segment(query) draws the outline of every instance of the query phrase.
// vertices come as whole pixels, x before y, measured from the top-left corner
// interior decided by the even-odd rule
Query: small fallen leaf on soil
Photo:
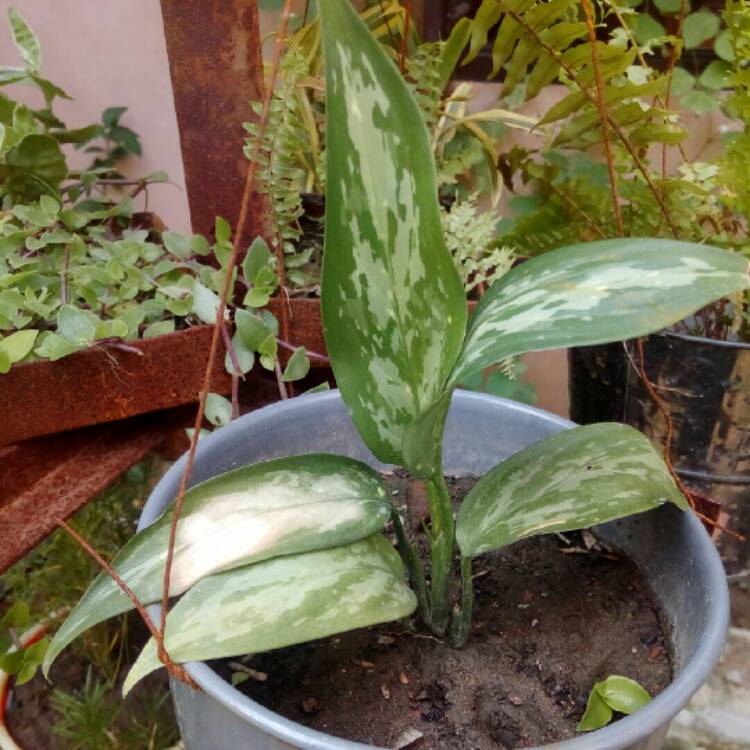
[[[362,660],[351,660],[354,664],[364,669],[375,669],[375,664],[371,662]]]
[[[411,727],[402,733],[394,746],[394,750],[406,750],[415,746],[423,737],[423,733]]]
[[[663,648],[659,645],[654,645],[649,652],[649,659],[653,661],[659,658],[663,653]]]
[[[390,691],[388,687],[384,684],[383,683],[380,687],[381,692],[385,700],[389,700],[390,698]]]
[[[251,678],[260,682],[265,682],[268,678],[268,674],[264,672],[256,670],[241,663],[237,662],[230,662],[229,665],[235,672],[232,679],[234,680],[236,675],[239,673],[243,674],[245,679]],[[232,683],[236,685],[240,683]]]
[[[409,679],[407,675],[405,673],[401,672],[399,675],[399,681],[402,685],[406,685],[409,684]]]
[[[316,713],[320,711],[321,707],[317,699],[313,697],[309,697],[302,701],[302,708],[304,712],[308,714],[312,714]]]

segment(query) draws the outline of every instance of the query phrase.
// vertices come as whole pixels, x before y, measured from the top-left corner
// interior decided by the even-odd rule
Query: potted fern
[[[534,409],[455,389],[463,377],[511,354],[562,345],[589,344],[656,330],[714,299],[747,288],[746,262],[736,255],[705,246],[661,240],[618,240],[560,249],[514,269],[488,290],[469,323],[461,280],[443,241],[429,140],[411,92],[346,0],[321,0],[328,114],[326,243],[322,303],[326,337],[340,392],[303,396],[242,417],[201,441],[175,540],[168,593],[181,597],[166,616],[165,647],[174,662],[195,662],[269,651],[403,618],[404,637],[431,643],[454,672],[471,677],[462,660],[489,637],[472,625],[473,613],[488,605],[494,628],[531,605],[527,597],[511,604],[498,588],[489,603],[477,578],[513,559],[518,541],[593,526],[607,556],[616,550],[635,562],[625,570],[632,584],[652,589],[673,631],[674,677],[639,713],[583,738],[570,727],[536,745],[605,750],[644,750],[657,745],[669,722],[706,677],[719,656],[727,625],[727,590],[717,555],[661,460],[643,435],[625,425],[608,424],[580,427]],[[314,730],[256,704],[206,663],[190,663],[186,670],[201,690],[176,682],[173,687],[182,733],[189,748],[219,750],[239,747],[356,748],[370,724],[351,707],[376,704],[369,692],[357,703],[361,679],[355,676],[349,698],[331,708],[347,720],[344,739]],[[178,490],[184,458],[163,477],[144,510],[140,531],[113,560],[113,568],[143,603],[160,599],[171,520],[168,507]],[[55,637],[44,659],[47,673],[59,651],[88,627],[131,606],[131,601],[107,575],[97,579]],[[404,523],[377,470],[399,465],[425,483],[429,507],[423,536],[419,524]],[[529,744],[523,735],[507,736],[512,718],[498,719],[496,702],[519,707],[524,698],[494,693],[464,709],[464,722],[486,730],[482,746]],[[400,716],[384,735],[365,737],[370,746],[413,744],[412,717]],[[154,641],[146,646],[125,683],[126,691],[161,663]],[[454,511],[446,474],[480,476]],[[454,695],[433,684],[431,703],[458,701],[459,679]],[[355,662],[345,654],[331,678],[340,682]],[[280,659],[294,662],[323,646],[315,642],[306,651],[282,652]],[[430,736],[430,747],[455,747],[456,736]],[[243,662],[240,668],[262,682],[262,674]],[[576,634],[561,628],[564,650]],[[590,584],[582,572],[565,585]],[[392,698],[388,685],[379,686],[382,702]],[[541,674],[527,650],[529,674]],[[421,725],[425,732],[439,717],[432,713]],[[382,530],[388,521],[399,552]],[[541,614],[556,606],[540,597]],[[303,706],[309,717],[317,713],[314,701]],[[585,609],[586,593],[571,606]],[[308,685],[325,680],[324,669]],[[358,669],[376,669],[359,659]],[[526,623],[526,635],[540,622]]]
[[[537,255],[564,243],[626,235],[664,237],[708,243],[747,255],[747,217],[750,210],[745,164],[748,146],[748,93],[746,69],[750,55],[747,31],[750,15],[746,2],[726,2],[719,54],[693,87],[692,77],[678,67],[680,46],[674,36],[643,40],[636,17],[611,4],[597,9],[596,21],[603,36],[599,57],[604,113],[598,108],[597,77],[576,72],[568,78],[565,96],[542,117],[541,122],[559,122],[551,141],[534,154],[516,152],[509,157],[515,178],[529,194],[511,200],[514,216],[503,223],[500,240],[524,254]],[[646,340],[570,350],[571,418],[581,423],[612,419],[626,422],[645,432],[659,448],[670,438],[670,457],[679,474],[697,494],[720,502],[731,529],[742,537],[750,534],[747,416],[750,399],[747,382],[750,363],[747,295],[739,294],[720,300]],[[520,79],[509,74],[523,64],[531,68],[548,53],[564,62],[576,56],[586,32],[580,23],[576,46],[562,34],[569,19],[549,15],[543,25],[533,25],[542,3],[532,3],[519,12],[516,30],[521,42],[502,64],[509,87]],[[739,126],[722,137],[723,155],[710,160],[688,159],[687,130],[679,107],[709,99]],[[749,545],[732,535],[721,537],[722,556],[730,573],[737,573],[747,568]],[[695,40],[694,21],[709,14],[697,13],[674,33],[684,31],[688,49]],[[509,3],[496,2],[502,24],[507,24],[511,12]],[[666,70],[648,62],[659,49],[668,62]],[[602,145],[607,159],[592,152],[592,146]],[[525,54],[526,44],[535,52]]]

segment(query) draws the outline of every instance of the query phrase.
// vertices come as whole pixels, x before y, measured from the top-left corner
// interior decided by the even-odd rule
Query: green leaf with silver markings
[[[652,333],[682,319],[715,300],[749,287],[748,262],[742,255],[700,244],[658,239],[629,238],[593,242],[565,247],[534,258],[516,267],[494,284],[478,304],[471,319],[463,350],[451,378],[451,383],[457,383],[486,367],[516,354],[552,348],[591,345],[627,339]]]
[[[383,528],[392,510],[380,476],[363,463],[345,457],[327,454],[311,454],[273,460],[233,470],[195,486],[187,492],[178,527],[171,578],[170,595],[179,595],[202,578],[217,572],[282,555],[287,555],[344,544],[370,535]],[[171,519],[170,511],[128,542],[113,560],[113,567],[144,604],[160,600]],[[62,649],[81,633],[95,624],[132,608],[130,600],[106,574],[102,573],[94,582],[55,636],[45,660],[45,673]]]
[[[327,204],[322,294],[322,312],[326,341],[337,383],[363,440],[380,460],[402,464],[420,476],[436,472],[433,445],[426,451],[409,450],[406,459],[404,443],[406,434],[444,394],[446,379],[458,355],[465,328],[466,304],[460,278],[444,242],[438,202],[435,168],[428,133],[418,108],[401,75],[346,0],[320,0],[326,66],[327,126]]]
[[[219,574],[203,580],[184,595],[168,614],[165,635],[165,645],[171,657],[178,662],[212,659],[266,651],[408,616],[416,609],[416,597],[406,583],[403,565],[392,545],[379,533],[366,539],[340,547],[279,558]],[[143,676],[162,666],[156,653],[155,643],[152,639],[144,649],[125,680],[123,691],[125,695]]]
[[[645,436],[629,426],[616,423],[602,423],[575,428],[544,439],[510,457],[483,476],[466,496],[458,513],[456,527],[457,541],[463,557],[471,557],[506,546],[521,539],[545,533],[580,529],[651,509],[670,501],[683,510],[687,509],[687,502],[673,481],[663,461]]]

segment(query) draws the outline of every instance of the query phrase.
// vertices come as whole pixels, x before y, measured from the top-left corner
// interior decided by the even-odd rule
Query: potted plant
[[[443,241],[434,168],[427,133],[403,79],[346,0],[321,1],[328,119],[326,240],[322,309],[327,342],[340,393],[306,396],[242,417],[201,441],[175,540],[167,593],[182,596],[167,614],[164,645],[173,662],[191,662],[270,650],[414,615],[414,633],[438,640],[442,658],[456,665],[482,636],[471,632],[472,612],[484,606],[483,596],[474,599],[475,558],[523,539],[595,525],[599,537],[634,560],[631,579],[645,577],[674,629],[675,679],[636,717],[556,746],[616,750],[656,747],[671,719],[703,681],[718,658],[728,622],[726,583],[711,543],[648,440],[627,425],[605,424],[575,428],[565,420],[511,402],[454,391],[461,379],[506,356],[555,346],[589,344],[656,330],[719,297],[748,288],[747,263],[737,255],[701,245],[663,240],[617,240],[561,249],[513,269],[487,291],[468,325],[462,281]],[[204,663],[186,667],[203,692],[175,683],[178,716],[189,747],[217,750],[248,744],[254,747],[353,748],[361,745],[310,730],[252,702]],[[177,491],[185,457],[167,473],[146,504],[140,533],[113,560],[113,569],[142,603],[160,599],[172,518],[167,506]],[[44,660],[47,672],[60,650],[91,625],[133,605],[117,584],[103,573],[53,639]],[[376,470],[398,464],[425,483],[430,507],[425,535],[403,522]],[[143,651],[126,682],[126,690],[161,664],[154,640]],[[445,474],[481,475],[454,513]],[[381,530],[390,517],[399,553]],[[502,621],[505,602],[500,594],[494,619]],[[352,716],[348,728],[356,734],[362,723]]]
[[[134,211],[134,198],[167,177],[159,173],[134,180],[124,179],[115,168],[122,155],[141,153],[139,137],[120,122],[125,108],[113,106],[104,111],[101,123],[71,131],[54,112],[55,99],[69,95],[42,76],[39,39],[17,11],[9,9],[10,26],[23,67],[4,68],[0,85],[16,83],[35,86],[45,103],[37,110],[0,93],[0,370],[0,409],[4,415],[0,446],[43,435],[114,420],[193,402],[202,384],[199,366],[207,361],[218,299],[218,286],[231,245],[229,224],[217,218],[213,246],[201,235],[184,236],[168,229],[151,213]],[[278,328],[270,315],[253,316],[254,308],[264,304],[277,283],[269,252],[261,240],[251,248],[239,278],[225,337],[225,351],[212,370],[211,389],[229,394],[234,379],[244,376],[253,366],[256,353],[263,368],[277,370]],[[62,147],[69,143],[96,156],[89,169],[72,171]],[[236,333],[232,338],[230,324],[235,323]]]

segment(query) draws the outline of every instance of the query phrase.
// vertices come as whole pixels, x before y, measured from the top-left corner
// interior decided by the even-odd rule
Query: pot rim
[[[720,657],[729,627],[729,596],[724,569],[717,551],[698,518],[692,512],[687,518],[686,530],[693,544],[703,548],[701,558],[707,566],[707,575],[717,583],[712,587],[715,598],[709,613],[707,626],[693,655],[670,685],[636,714],[624,717],[603,729],[560,742],[528,749],[538,750],[618,750],[650,736],[672,719],[707,679]],[[281,716],[255,702],[225,681],[204,662],[187,662],[184,668],[206,693],[233,713],[258,726],[277,739],[319,750],[382,750],[373,746],[338,738],[312,729]],[[340,401],[339,391],[334,389],[323,393],[304,395],[291,400],[276,402],[234,420],[220,430],[221,440],[240,438],[247,422],[260,415],[266,418],[315,401],[323,403]],[[545,422],[568,428],[576,425],[571,421],[532,406],[484,394],[457,389],[452,397],[467,402],[504,402],[511,412],[531,414]],[[160,487],[181,476],[186,459],[186,453],[165,473],[148,498],[138,524],[138,531],[154,522],[163,511],[157,498]],[[220,437],[217,432],[201,439],[197,447],[197,456]],[[161,607],[155,604],[146,607],[155,622],[160,619]]]
[[[676,331],[664,330],[655,334],[670,338],[674,338],[689,342],[710,346],[715,346],[723,348],[738,349],[750,349],[750,342],[732,341],[711,338],[709,337],[697,336]]]

